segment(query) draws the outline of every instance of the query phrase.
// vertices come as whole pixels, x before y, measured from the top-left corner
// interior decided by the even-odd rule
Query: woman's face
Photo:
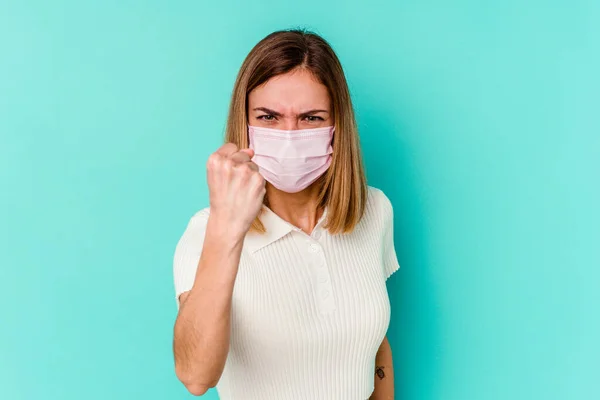
[[[316,80],[310,72],[305,69],[301,68],[285,74],[275,76],[262,85],[251,91],[248,100],[248,125],[285,130],[294,130],[324,127],[333,125],[333,116],[331,112],[330,99],[327,88]]]

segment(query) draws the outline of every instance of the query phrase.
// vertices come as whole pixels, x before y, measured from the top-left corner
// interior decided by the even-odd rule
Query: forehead
[[[328,92],[327,87],[318,81],[313,74],[304,69],[298,69],[291,72],[273,77],[262,85],[256,88],[250,92],[248,100],[250,109],[257,107],[264,107],[281,112],[301,112],[310,109],[329,109],[330,105],[330,98]]]

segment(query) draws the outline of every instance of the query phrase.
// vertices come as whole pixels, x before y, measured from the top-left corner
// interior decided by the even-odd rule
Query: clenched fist
[[[207,163],[207,178],[209,189],[211,214],[235,234],[244,235],[248,232],[252,222],[258,214],[262,206],[265,193],[265,181],[258,171],[258,166],[251,161],[254,154],[253,149],[239,149],[234,143],[227,143],[210,156]]]

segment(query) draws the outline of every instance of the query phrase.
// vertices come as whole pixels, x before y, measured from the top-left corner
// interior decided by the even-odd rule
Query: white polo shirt
[[[249,232],[245,239],[232,299],[230,348],[223,373],[217,385],[220,400],[366,400],[374,390],[376,353],[386,334],[390,320],[390,305],[386,285],[387,278],[399,268],[393,241],[393,212],[391,203],[381,190],[369,187],[365,214],[352,233],[332,235],[322,228],[327,214],[326,209],[310,236],[282,219],[267,207],[261,218],[267,232],[263,234]],[[208,208],[196,213],[191,219],[176,248],[174,259],[174,277],[176,296],[192,288],[201,251],[209,212]]]

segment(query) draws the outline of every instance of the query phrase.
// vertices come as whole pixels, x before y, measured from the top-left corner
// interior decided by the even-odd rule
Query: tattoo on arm
[[[378,379],[383,379],[385,376],[385,374],[383,370],[386,367],[382,366],[376,366],[375,374],[380,378]]]

